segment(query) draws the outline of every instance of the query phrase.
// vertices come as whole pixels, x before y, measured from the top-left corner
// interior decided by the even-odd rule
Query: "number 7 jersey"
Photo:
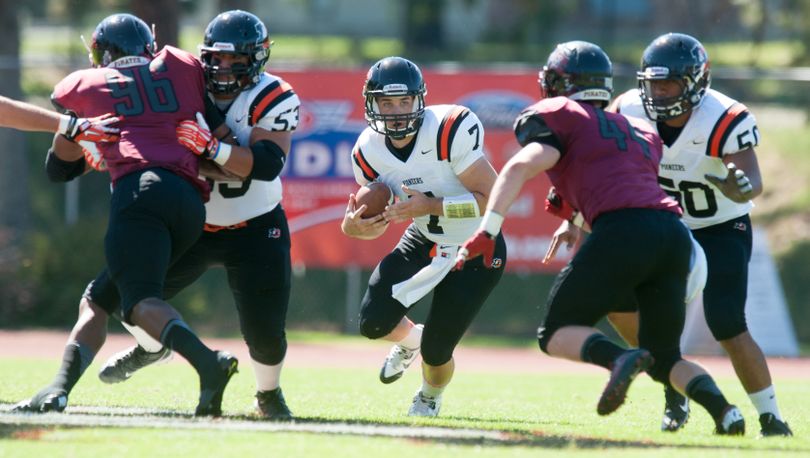
[[[363,185],[372,181],[379,181],[388,185],[400,201],[409,197],[401,188],[402,184],[432,197],[449,197],[461,195],[469,192],[457,177],[477,160],[483,157],[483,128],[477,116],[468,108],[457,105],[433,105],[425,108],[425,114],[421,125],[413,140],[414,144],[410,154],[404,161],[391,152],[386,144],[386,137],[368,127],[361,133],[353,149],[353,169],[357,183]],[[414,219],[414,224],[422,234],[435,243],[460,245],[476,231],[482,218],[447,218],[435,215],[424,215]]]
[[[665,146],[659,172],[659,183],[664,190],[678,200],[684,211],[683,220],[692,229],[698,229],[718,224],[748,214],[753,207],[753,202],[737,203],[731,200],[705,179],[705,173],[725,178],[727,170],[722,158],[759,144],[759,134],[754,117],[744,105],[716,91],[709,89],[698,107],[694,109],[690,118],[672,145]],[[646,117],[637,88],[620,95],[618,103],[620,113],[642,119],[656,129],[656,125]]]

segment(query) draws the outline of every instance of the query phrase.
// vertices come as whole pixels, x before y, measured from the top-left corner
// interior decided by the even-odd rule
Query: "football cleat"
[[[665,408],[661,426],[662,431],[674,432],[680,429],[687,423],[689,416],[689,400],[670,386],[668,384],[665,388]]]
[[[735,405],[728,405],[725,409],[719,420],[715,419],[716,426],[715,433],[719,435],[745,435],[745,422],[741,412]]]
[[[260,415],[264,418],[269,420],[284,421],[292,420],[292,414],[285,401],[281,388],[268,391],[260,391],[256,393],[256,400],[255,405]]]
[[[152,364],[169,361],[172,357],[172,351],[165,347],[159,351],[154,353],[147,352],[144,348],[139,345],[135,346],[117,353],[109,358],[102,367],[98,375],[99,379],[105,383],[111,384],[123,382],[127,380],[138,370]]]
[[[45,388],[28,400],[23,401],[15,405],[12,409],[13,412],[39,413],[56,412],[63,412],[67,406],[68,402],[68,396],[65,390],[61,389],[56,389],[49,386]]]
[[[413,349],[408,349],[398,345],[394,345],[389,352],[380,371],[379,377],[381,382],[385,384],[389,384],[401,378],[405,371],[414,361],[420,352],[419,348]],[[415,325],[421,327],[424,325]]]
[[[597,411],[599,415],[607,415],[615,411],[624,403],[629,386],[638,374],[652,366],[654,362],[653,356],[646,350],[638,349],[627,351],[617,358],[612,367],[610,378],[599,400],[597,407]]]
[[[222,415],[221,405],[223,398],[224,391],[231,377],[238,372],[238,359],[226,351],[216,351],[216,357],[220,370],[215,379],[204,380],[203,374],[200,374],[200,382],[201,390],[198,404],[195,410],[195,416],[209,416],[218,417]]]
[[[408,416],[429,417],[437,417],[441,407],[442,396],[440,395],[433,397],[424,395],[420,389],[415,395],[413,399],[412,404],[408,412]]]
[[[793,435],[793,434],[787,423],[777,419],[775,415],[771,413],[767,413],[760,415],[759,420],[761,428],[760,434],[762,437],[783,436],[788,437]]]

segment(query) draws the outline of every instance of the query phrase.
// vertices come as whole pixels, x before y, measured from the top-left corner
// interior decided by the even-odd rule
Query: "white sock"
[[[422,387],[420,392],[425,396],[435,398],[441,395],[446,387],[446,385],[439,387],[432,385],[423,379]]]
[[[398,342],[397,344],[407,349],[412,350],[420,348],[421,344],[422,333],[424,325],[422,323],[417,325],[413,326],[405,338]]]
[[[276,365],[266,365],[256,361],[251,358],[251,362],[253,366],[256,380],[257,391],[270,391],[274,390],[280,386],[280,375],[283,364],[283,361]]]
[[[754,393],[747,394],[760,415],[770,413],[774,415],[778,420],[783,421],[777,404],[774,386],[772,385],[762,390]]]

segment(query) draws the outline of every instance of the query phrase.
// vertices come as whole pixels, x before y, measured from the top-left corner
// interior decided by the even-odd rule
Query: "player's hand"
[[[495,247],[495,237],[484,230],[478,230],[475,234],[466,241],[459,250],[455,263],[454,270],[459,270],[463,269],[465,262],[478,256],[483,256],[485,267],[490,268],[493,262]]]
[[[116,127],[110,125],[120,122],[123,118],[119,116],[114,116],[111,112],[106,114],[92,118],[79,118],[74,115],[65,115],[59,124],[58,133],[62,134],[68,139],[75,142],[113,142],[118,141],[120,130]]]
[[[553,260],[561,244],[566,242],[566,248],[570,251],[581,238],[582,230],[577,226],[566,219],[555,232],[548,249],[542,261],[543,264],[547,264]]]
[[[564,220],[571,220],[573,216],[574,210],[556,191],[556,189],[553,185],[549,190],[545,202],[545,211]]]
[[[95,143],[87,141],[78,141],[79,145],[81,146],[85,161],[94,170],[102,172],[107,170],[107,164],[98,147]]]
[[[342,223],[341,224],[341,229],[344,234],[351,237],[365,240],[377,238],[384,233],[388,226],[388,223],[382,214],[373,217],[363,218],[363,214],[368,207],[364,204],[357,208],[355,194],[351,193],[349,199]]]
[[[737,169],[734,163],[728,163],[727,166],[728,173],[725,177],[721,177],[709,174],[705,174],[705,179],[715,186],[727,197],[733,201],[739,203],[744,203],[750,200],[753,188],[748,177],[743,170]]]
[[[430,208],[430,199],[426,194],[414,189],[409,188],[408,186],[402,185],[401,188],[408,196],[406,199],[402,199],[393,204],[387,206],[383,214],[387,221],[397,223],[405,222],[417,217],[429,214]]]
[[[220,147],[220,143],[218,139],[212,135],[202,114],[198,113],[196,115],[197,121],[185,120],[180,122],[176,129],[176,133],[179,143],[198,155],[208,159],[215,157]]]

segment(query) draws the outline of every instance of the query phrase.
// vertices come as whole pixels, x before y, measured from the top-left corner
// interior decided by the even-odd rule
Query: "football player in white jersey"
[[[761,350],[748,331],[744,311],[747,289],[748,263],[751,255],[752,231],[749,213],[753,206],[752,199],[761,194],[763,186],[754,148],[759,144],[759,133],[754,117],[744,105],[710,88],[710,68],[707,53],[699,40],[685,34],[671,33],[657,37],[644,51],[638,76],[639,87],[619,96],[613,103],[622,114],[647,119],[656,129],[666,145],[659,172],[659,185],[679,202],[684,212],[683,219],[705,252],[708,264],[708,278],[703,294],[704,311],[711,333],[729,355],[738,377],[760,415],[761,435],[766,436],[789,436],[793,434],[781,416],[766,360]],[[670,432],[679,429],[689,417],[687,400],[669,388],[662,429]],[[615,314],[610,318],[631,345],[637,342],[634,319],[626,314]]]
[[[254,14],[235,10],[219,14],[206,28],[201,54],[209,93],[214,103],[207,105],[205,120],[183,122],[177,130],[179,141],[201,156],[201,170],[207,163],[207,174],[224,179],[212,182],[211,200],[206,204],[205,231],[198,241],[171,265],[166,277],[164,297],[168,299],[195,281],[212,265],[224,266],[239,314],[241,331],[248,347],[257,382],[256,406],[260,415],[268,419],[287,420],[292,416],[280,389],[280,374],[287,348],[285,325],[291,283],[290,238],[285,213],[280,205],[281,193],[280,173],[290,148],[292,133],[297,126],[300,101],[289,84],[278,77],[264,72],[271,45],[266,27]],[[117,291],[105,269],[88,287],[82,299],[80,319],[72,331],[87,343],[89,360],[103,344],[108,315],[117,315],[120,301]],[[135,327],[128,327],[139,344],[115,355],[103,365],[99,377],[106,383],[124,382],[138,369],[169,358],[171,351]],[[67,402],[67,393],[59,406],[48,392],[37,397],[37,411],[63,410]]]
[[[426,87],[420,69],[409,60],[399,57],[388,57],[377,62],[369,70],[364,88],[366,119],[369,125],[361,134],[353,150],[353,163],[356,181],[361,185],[376,181],[385,183],[398,198],[380,215],[364,218],[365,205],[357,206],[354,195],[350,195],[341,229],[347,236],[362,239],[373,239],[383,234],[390,222],[412,221],[397,245],[375,268],[362,302],[359,332],[370,339],[384,339],[395,343],[381,369],[380,379],[384,384],[398,380],[421,351],[423,384],[414,397],[408,415],[436,417],[440,410],[442,395],[454,372],[453,351],[502,274],[506,259],[506,249],[502,234],[498,234],[494,258],[469,263],[461,271],[451,271],[458,248],[478,228],[496,173],[483,152],[483,127],[475,114],[466,107],[455,105],[425,106]],[[424,325],[416,325],[406,316],[410,307],[432,290],[434,296]],[[494,269],[484,268],[484,261]]]

